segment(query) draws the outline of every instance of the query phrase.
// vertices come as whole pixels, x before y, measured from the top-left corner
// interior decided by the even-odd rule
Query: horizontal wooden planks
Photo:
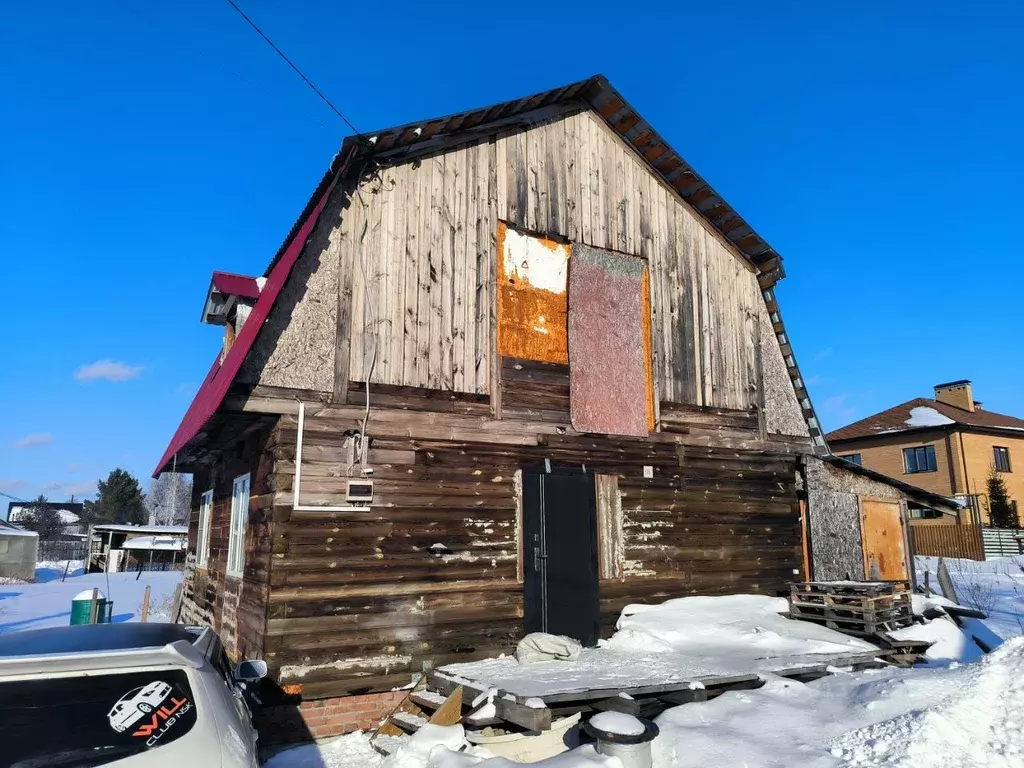
[[[569,384],[569,365],[505,357],[501,357],[501,389],[502,415],[504,419],[520,419],[559,423],[567,423],[570,417]]]
[[[265,654],[280,682],[302,684],[304,695],[335,695],[367,689],[421,670],[424,664],[478,658],[509,651],[521,635],[522,587],[518,580],[518,537],[514,480],[517,468],[547,458],[564,463],[582,463],[614,481],[621,499],[621,544],[614,556],[622,562],[605,570],[622,578],[601,581],[600,593],[603,621],[607,627],[625,604],[685,595],[776,590],[800,559],[795,480],[796,458],[786,454],[743,451],[594,435],[545,434],[546,445],[524,445],[413,438],[399,434],[408,420],[442,418],[457,431],[473,431],[456,425],[481,417],[409,410],[378,421],[371,432],[374,453],[396,461],[374,464],[374,501],[367,511],[296,512],[280,501],[275,508]],[[349,475],[342,465],[339,409],[327,408],[306,417],[302,495],[337,503]],[[269,443],[274,462],[273,486],[285,500],[294,475],[294,418],[284,416]],[[564,377],[564,368],[508,361],[504,367],[512,386],[554,382]],[[653,466],[653,478],[643,478],[643,466]],[[746,414],[724,414],[741,424]],[[505,429],[520,422],[498,422]]]

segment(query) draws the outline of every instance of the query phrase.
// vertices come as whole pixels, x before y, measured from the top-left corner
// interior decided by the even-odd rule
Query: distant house
[[[10,523],[0,521],[0,578],[29,581],[33,579],[35,571],[39,538],[37,533],[24,530]]]
[[[85,534],[84,526],[80,522],[84,506],[82,502],[47,502],[46,508],[58,510],[63,525],[62,530],[62,536],[71,537],[77,537]],[[23,502],[11,501],[8,506],[6,521],[23,527],[24,522],[30,518],[32,509],[36,506],[34,502]]]
[[[129,570],[173,569],[183,564],[187,544],[188,526],[111,524],[104,523],[91,526],[91,541],[86,572],[113,572]]]
[[[1024,497],[1024,419],[983,410],[981,403],[974,400],[970,380],[960,380],[934,386],[934,399],[916,398],[829,433],[826,437],[833,452],[846,460],[896,478],[903,478],[914,485],[937,494],[957,497],[967,503],[960,516],[961,522],[989,523],[987,478],[992,467],[1002,475],[1015,508]],[[912,510],[913,517],[929,517],[927,512]]]

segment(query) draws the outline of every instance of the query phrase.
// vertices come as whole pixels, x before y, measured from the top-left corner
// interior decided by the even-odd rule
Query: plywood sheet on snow
[[[565,364],[568,359],[566,332],[567,322],[567,277],[570,245],[520,231],[498,222],[498,353],[502,356]]]
[[[653,409],[647,276],[646,263],[641,259],[585,246],[574,246],[569,281],[568,347],[570,366],[570,404],[572,425],[577,431],[645,437],[653,427]]]
[[[904,540],[904,532],[902,520],[902,509],[899,502],[881,500],[861,499],[861,510],[862,534],[865,560],[865,572],[868,579],[877,580],[902,580],[909,578]]]

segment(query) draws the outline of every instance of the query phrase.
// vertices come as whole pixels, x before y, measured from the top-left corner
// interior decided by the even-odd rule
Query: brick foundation
[[[406,690],[386,693],[360,695],[305,701],[299,704],[265,707],[254,713],[254,722],[259,733],[261,744],[267,745],[311,740],[374,728],[407,696]]]

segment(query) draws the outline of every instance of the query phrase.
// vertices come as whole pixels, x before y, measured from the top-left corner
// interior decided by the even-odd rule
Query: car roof
[[[191,644],[196,642],[203,629],[179,624],[153,623],[125,623],[69,626],[4,633],[0,634],[0,657],[35,657],[56,654],[73,654],[132,650],[144,648],[157,648],[183,640]]]

